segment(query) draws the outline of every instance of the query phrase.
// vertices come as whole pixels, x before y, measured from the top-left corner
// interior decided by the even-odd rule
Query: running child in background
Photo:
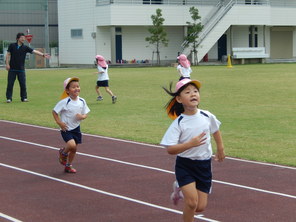
[[[177,69],[178,71],[180,76],[179,80],[181,80],[185,78],[186,78],[190,79],[192,71],[191,66],[190,68],[190,63],[186,56],[187,55],[182,54],[177,57],[178,63]]]
[[[175,170],[176,180],[173,184],[173,191],[171,198],[176,206],[180,199],[184,198],[183,222],[193,222],[195,212],[203,212],[207,206],[208,196],[211,190],[212,182],[211,157],[212,157],[211,134],[212,134],[216,144],[217,150],[214,160],[223,161],[225,157],[222,137],[219,128],[221,123],[213,114],[208,111],[199,109],[198,106],[200,103],[200,91],[201,84],[198,80],[183,79],[176,84],[175,92],[172,92],[172,83],[169,90],[165,88],[163,89],[172,97],[166,106],[168,116],[174,120],[163,137],[160,144],[166,147],[168,154],[177,155],[176,159]]]
[[[112,97],[112,102],[113,104],[116,103],[117,98],[110,89],[109,86],[109,80],[108,69],[108,65],[104,57],[100,55],[96,55],[96,59],[98,72],[98,76],[97,83],[95,88],[98,95],[97,100],[98,101],[104,100],[103,99],[103,97],[99,89],[100,87],[104,87],[106,92]]]
[[[72,163],[74,159],[77,149],[78,144],[81,144],[82,140],[82,135],[80,129],[80,122],[86,118],[90,110],[86,103],[84,99],[79,96],[80,91],[79,78],[74,77],[72,78],[67,78],[64,82],[64,91],[61,97],[61,100],[57,103],[52,112],[54,118],[56,122],[59,126],[61,130],[61,135],[66,143],[66,147],[59,149],[59,162],[65,166],[65,172],[70,173],[76,173],[76,169],[73,168]]]

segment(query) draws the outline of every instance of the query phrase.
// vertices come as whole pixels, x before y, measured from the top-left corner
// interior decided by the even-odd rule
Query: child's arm
[[[193,147],[196,147],[205,144],[205,140],[208,139],[205,137],[206,133],[204,132],[199,135],[195,137],[194,137],[189,141],[185,143],[181,144],[171,145],[173,146],[167,146],[167,151],[169,154],[173,154],[173,155],[181,153]]]
[[[178,68],[178,71],[181,78],[183,76],[182,69],[180,68]]]
[[[78,113],[77,115],[76,113],[76,118],[79,120],[83,120],[87,118],[87,114],[82,114]]]
[[[66,131],[67,129],[67,125],[63,122],[61,121],[58,114],[53,110],[52,113],[54,118],[56,122],[60,127],[62,131]]]
[[[98,72],[100,71],[98,71],[93,73],[94,74],[101,74],[105,72],[103,71]]]
[[[98,68],[98,72],[96,73],[101,74],[105,73],[106,70],[99,66],[98,66],[97,70]]]
[[[217,151],[215,155],[215,160],[221,162],[225,159],[224,147],[222,138],[221,133],[219,130],[217,131],[213,134],[214,139],[216,143],[217,149]]]

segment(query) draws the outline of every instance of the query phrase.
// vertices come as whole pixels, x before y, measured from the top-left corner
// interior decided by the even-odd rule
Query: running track
[[[74,165],[77,170],[77,174],[65,174],[62,167],[57,160],[58,149],[64,144],[60,137],[58,130],[54,129],[0,120],[0,221],[47,222],[77,221],[82,222],[181,222],[182,202],[176,207],[170,202],[169,197],[174,179],[174,156],[168,155],[163,147],[85,134],[83,144],[79,146]],[[206,211],[196,217],[196,221],[251,222],[296,222],[296,168],[241,160],[232,158],[228,158],[222,163],[213,162],[214,183],[213,188]]]

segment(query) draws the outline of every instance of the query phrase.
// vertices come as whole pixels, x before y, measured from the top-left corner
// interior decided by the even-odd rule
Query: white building
[[[147,28],[152,25],[151,15],[156,13],[156,9],[161,8],[163,17],[165,29],[168,35],[169,45],[160,49],[160,56],[163,63],[175,62],[179,51],[189,55],[191,49],[183,49],[182,45],[186,31],[187,21],[193,22],[188,9],[193,6],[198,8],[204,28],[200,36],[200,46],[198,50],[198,60],[201,61],[205,56],[210,60],[219,60],[229,54],[237,58],[264,58],[268,61],[287,60],[292,61],[296,60],[296,0],[82,0],[74,0],[70,1],[60,0],[58,4],[60,65],[80,64],[85,65],[93,64],[95,55],[100,54],[113,63],[121,59],[129,61],[134,60],[152,60],[155,49],[145,41],[145,37],[151,36]]]
[[[15,42],[17,33],[22,32],[26,35],[28,30],[33,36],[31,44],[31,48],[45,48],[45,19],[48,18],[48,36],[50,44],[57,44],[58,40],[58,21],[57,4],[57,0],[51,0],[47,1],[48,6],[44,0],[10,0],[8,1],[0,1],[0,40],[11,42]],[[45,15],[46,12],[45,7],[47,7],[48,11],[48,16]]]

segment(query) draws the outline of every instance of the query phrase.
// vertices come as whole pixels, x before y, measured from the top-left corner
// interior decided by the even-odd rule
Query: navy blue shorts
[[[179,187],[189,184],[193,182],[196,182],[196,189],[197,189],[205,193],[210,193],[212,184],[211,159],[207,160],[192,160],[188,158],[184,158],[177,156],[176,160],[175,171],[177,181],[179,185]]]
[[[109,81],[108,80],[104,80],[102,81],[97,81],[97,86],[100,87],[109,87]]]
[[[75,143],[77,144],[81,144],[82,140],[82,135],[80,130],[80,126],[78,126],[78,127],[72,130],[68,131],[61,131],[61,134],[65,142],[67,143],[69,140],[74,139]]]

